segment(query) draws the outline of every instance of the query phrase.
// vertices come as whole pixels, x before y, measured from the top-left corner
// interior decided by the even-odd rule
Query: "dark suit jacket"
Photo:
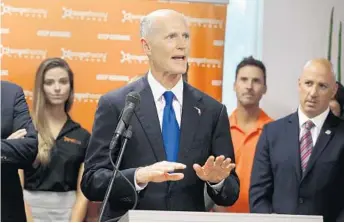
[[[160,210],[205,211],[204,198],[204,182],[198,178],[192,166],[195,162],[203,165],[210,155],[223,155],[231,158],[234,162],[234,153],[229,128],[229,122],[225,106],[184,82],[183,103],[181,123],[181,130],[180,149],[178,157],[178,162],[186,164],[188,168],[183,171],[185,175],[183,180],[177,182],[149,183],[147,187],[139,193],[139,201],[137,209]],[[109,144],[118,121],[119,115],[124,106],[126,95],[132,91],[137,91],[141,96],[141,103],[137,108],[131,121],[133,129],[133,135],[126,148],[120,169],[134,186],[134,175],[137,167],[146,166],[166,159],[158,116],[152,93],[146,76],[137,81],[118,90],[109,93],[101,97],[96,114],[91,138],[86,156],[84,173],[82,183],[82,189],[87,198],[94,201],[102,201],[112,175],[112,168],[108,156]],[[109,207],[105,214],[108,218],[118,215],[117,211],[125,211],[133,207],[133,190],[123,178],[119,177],[115,180],[115,184],[110,198]],[[239,191],[239,181],[235,171],[225,180],[223,188],[218,193],[208,186],[208,191],[212,199],[219,205],[231,205],[237,200]],[[194,107],[201,109],[200,116]]]
[[[5,81],[1,81],[1,221],[26,221],[23,199],[22,189],[19,178],[18,170],[32,164],[37,154],[37,134],[32,123],[29,113],[28,108],[22,88],[14,84]],[[27,135],[22,139],[13,139],[7,140],[7,137],[16,131],[24,128],[27,130]]]
[[[326,221],[344,220],[344,125],[344,121],[336,117],[331,112],[328,116],[321,130],[304,174],[302,174],[300,162],[299,133],[299,123],[298,114],[295,113],[291,115],[266,125],[258,143],[251,176],[250,197],[250,206],[251,212],[262,213],[296,214],[305,215],[322,215]]]

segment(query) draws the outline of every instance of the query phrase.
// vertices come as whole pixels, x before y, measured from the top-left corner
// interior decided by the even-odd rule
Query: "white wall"
[[[262,26],[262,20],[263,0],[230,0],[229,4],[227,8],[226,28],[224,52],[223,85],[222,102],[226,105],[229,116],[237,105],[237,101],[235,93],[233,90],[233,85],[235,78],[235,72],[237,64],[245,57],[252,55],[257,58],[261,58]]]
[[[344,21],[344,0],[264,0],[263,25],[262,58],[267,68],[267,74],[268,92],[263,99],[261,106],[266,110],[268,114],[274,118],[278,118],[295,111],[298,105],[297,81],[300,73],[305,62],[312,58],[327,56],[327,49],[330,13],[332,6],[335,6],[334,26],[332,60],[336,69],[337,61],[337,46],[339,20]],[[342,77],[344,70],[343,65],[344,56],[342,56]],[[344,55],[344,48],[342,50]]]

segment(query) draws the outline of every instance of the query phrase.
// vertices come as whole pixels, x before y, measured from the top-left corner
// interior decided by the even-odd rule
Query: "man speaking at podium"
[[[141,102],[136,108],[131,120],[133,135],[125,150],[120,168],[123,173],[135,187],[139,197],[136,209],[151,210],[198,211],[205,211],[204,200],[204,184],[207,183],[207,193],[216,204],[224,206],[230,206],[237,200],[239,192],[239,181],[234,169],[234,153],[229,128],[228,116],[225,106],[209,96],[192,87],[181,79],[186,70],[189,48],[189,31],[187,23],[183,15],[175,11],[163,9],[155,11],[144,17],[140,25],[142,47],[149,60],[150,69],[146,76],[122,88],[108,93],[101,97],[96,113],[93,129],[85,161],[85,170],[82,182],[82,190],[87,198],[94,201],[102,201],[112,176],[113,168],[108,157],[110,142],[118,121],[127,93],[134,91],[141,95]],[[128,183],[118,174],[111,192],[107,209],[104,214],[105,220],[113,218],[132,208],[134,201],[134,192]],[[117,147],[114,152],[117,158],[119,149]]]

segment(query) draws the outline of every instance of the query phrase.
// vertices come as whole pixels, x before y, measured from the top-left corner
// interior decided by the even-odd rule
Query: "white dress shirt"
[[[176,85],[170,90],[165,89],[154,77],[149,70],[147,77],[148,81],[148,82],[151,88],[157,110],[157,112],[159,119],[161,129],[162,131],[163,113],[166,103],[165,99],[163,95],[166,91],[172,91],[175,97],[173,99],[172,105],[175,112],[176,118],[180,129],[181,117],[182,113],[183,95],[183,86],[184,86],[182,78],[178,81]]]
[[[166,104],[165,99],[163,95],[166,91],[172,91],[175,97],[173,99],[172,105],[175,112],[176,118],[179,126],[180,128],[181,122],[182,113],[183,95],[183,89],[184,85],[182,77],[173,88],[169,90],[167,89],[158,82],[152,74],[150,70],[147,75],[147,79],[153,94],[154,99],[160,124],[160,128],[162,131],[163,114],[164,108]],[[223,186],[224,180],[219,183],[214,185],[211,185],[207,182],[213,189],[218,190]],[[135,185],[137,191],[143,190],[147,185],[137,185],[136,180],[136,174],[134,179]]]
[[[299,124],[300,132],[299,136],[299,140],[301,140],[302,135],[305,130],[303,126],[303,124],[309,120],[311,120],[314,124],[315,126],[310,130],[311,132],[313,142],[313,146],[315,145],[319,135],[322,127],[329,113],[330,109],[328,108],[322,113],[319,115],[313,118],[308,118],[301,110],[299,106],[298,110]]]

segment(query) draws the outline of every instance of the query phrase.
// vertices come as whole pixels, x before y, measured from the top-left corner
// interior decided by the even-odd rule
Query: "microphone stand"
[[[120,149],[118,158],[117,159],[115,164],[113,163],[112,156],[112,152],[116,145],[113,144],[114,140],[111,141],[110,146],[110,152],[109,150],[110,156],[110,160],[112,164],[114,167],[113,175],[111,179],[110,183],[107,189],[104,199],[102,203],[101,210],[98,221],[101,222],[105,209],[107,203],[111,192],[114,186],[114,182],[116,177],[119,170],[119,167],[121,163],[122,159],[127,143],[132,136],[132,127],[130,124],[122,136],[123,141],[122,145]]]

